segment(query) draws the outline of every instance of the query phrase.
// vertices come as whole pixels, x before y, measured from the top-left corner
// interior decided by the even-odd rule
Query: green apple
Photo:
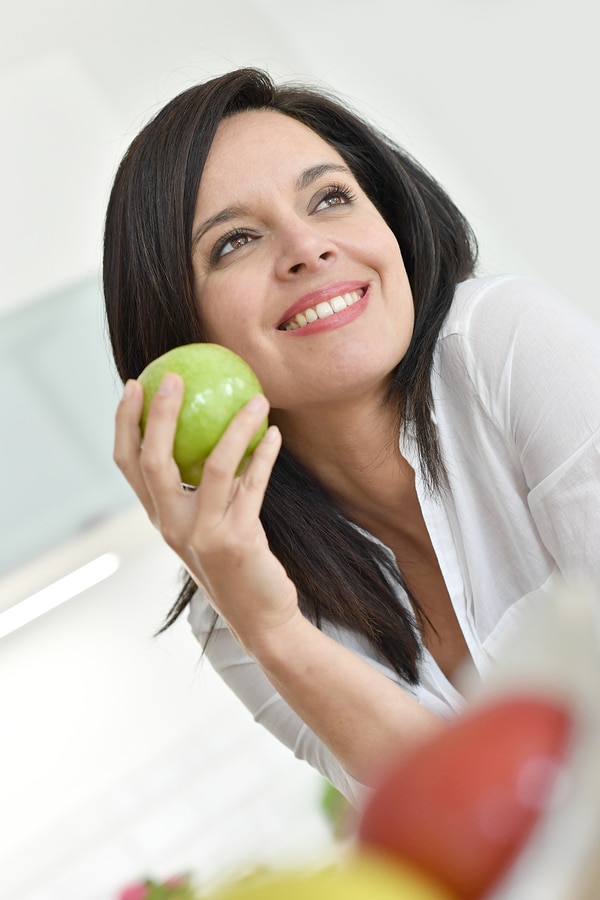
[[[200,483],[205,460],[219,440],[233,417],[253,396],[263,392],[257,377],[245,361],[235,353],[220,345],[209,343],[193,343],[174,348],[154,360],[143,370],[138,379],[144,389],[144,403],[140,424],[143,437],[150,404],[165,374],[176,373],[182,377],[184,384],[184,396],[178,420],[172,455],[179,468],[182,482],[195,487]],[[253,451],[265,433],[269,422],[266,417],[249,444],[238,470],[239,475],[245,468]]]

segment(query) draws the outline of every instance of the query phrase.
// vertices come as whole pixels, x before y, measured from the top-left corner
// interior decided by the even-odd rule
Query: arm
[[[439,719],[423,708],[408,694],[366,662],[313,626],[298,612],[295,617],[267,638],[263,635],[248,648],[278,692],[299,715],[312,731],[321,737],[348,773],[363,784],[370,784],[385,760],[423,740],[442,724]]]
[[[223,681],[243,704],[256,722],[268,731],[300,760],[306,762],[327,779],[355,806],[361,806],[368,789],[349,775],[327,747],[308,727],[291,707],[282,699],[255,660],[244,651],[232,635],[225,623],[219,618],[214,626],[214,612],[203,591],[199,590],[192,599],[188,617],[193,633],[205,650],[205,656]]]
[[[138,424],[142,402],[142,390],[137,382],[130,382],[117,412],[115,459],[143,503],[149,515],[198,584],[203,586],[212,604],[245,651],[255,659],[275,689],[355,779],[368,783],[388,753],[412,746],[441,725],[439,720],[373,667],[317,629],[300,614],[295,587],[270,550],[258,516],[267,483],[281,443],[278,429],[270,428],[241,478],[235,479],[235,471],[249,441],[267,412],[267,405],[248,406],[238,414],[206,464],[200,487],[193,493],[183,491],[171,451],[176,422],[183,391],[181,380],[174,376],[154,398],[141,449]]]
[[[189,613],[189,621],[193,632],[205,650],[206,657],[219,676],[248,710],[256,722],[267,730],[299,759],[305,761],[325,777],[355,806],[360,807],[363,803],[369,788],[350,775],[326,745],[280,695],[255,660],[245,652],[234,638],[223,620],[219,618],[213,631],[214,613],[203,591],[199,590],[192,600]],[[354,642],[353,635],[346,635],[336,630],[334,639],[344,644],[349,638],[351,651],[361,657],[364,652],[363,646]],[[205,644],[210,631],[210,640]]]

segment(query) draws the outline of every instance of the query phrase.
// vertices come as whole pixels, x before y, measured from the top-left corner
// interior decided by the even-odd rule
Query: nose
[[[293,277],[303,272],[310,273],[319,271],[334,260],[337,252],[335,244],[323,231],[298,217],[292,222],[288,222],[280,237],[280,246],[276,263],[276,274],[282,279]]]

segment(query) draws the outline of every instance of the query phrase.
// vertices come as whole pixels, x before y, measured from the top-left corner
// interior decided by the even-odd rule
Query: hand
[[[143,390],[137,381],[129,380],[117,411],[114,458],[166,542],[178,555],[194,580],[205,589],[212,604],[248,652],[268,637],[268,633],[287,623],[299,614],[296,590],[282,566],[270,550],[259,516],[267,484],[281,445],[281,435],[276,427],[270,426],[240,478],[234,475],[249,442],[268,412],[268,401],[258,394],[235,417],[204,465],[202,481],[195,491],[184,490],[172,452],[177,419],[183,396],[183,382],[179,376],[170,373],[164,379],[151,404],[142,446],[139,425],[143,401]]]

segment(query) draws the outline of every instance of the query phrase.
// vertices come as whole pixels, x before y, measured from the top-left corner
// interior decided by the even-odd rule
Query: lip
[[[330,300],[343,294],[361,290],[365,292],[363,297],[353,306],[348,308],[348,312],[362,304],[369,291],[369,284],[356,280],[347,280],[326,285],[322,288],[305,294],[292,304],[285,312],[275,329],[280,330],[282,325],[299,313],[310,307],[314,307],[319,303]],[[308,329],[315,330],[314,327],[320,322],[324,323],[344,315],[344,310],[334,316],[304,326],[301,331]],[[294,334],[297,332],[283,332],[287,334]]]

